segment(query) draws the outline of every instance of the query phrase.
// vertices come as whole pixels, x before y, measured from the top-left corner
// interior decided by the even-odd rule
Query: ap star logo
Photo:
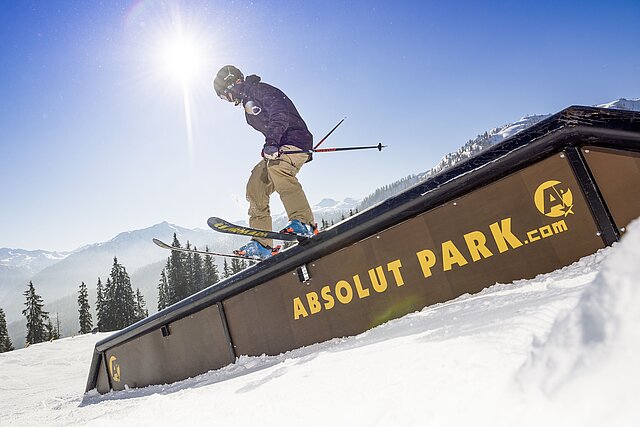
[[[534,202],[537,209],[543,214],[549,217],[555,218],[560,217],[565,217],[570,214],[574,214],[573,210],[573,198],[571,190],[559,181],[555,180],[550,180],[541,184],[537,189],[534,195]]]
[[[117,362],[116,364],[117,359],[115,356],[111,356],[109,360],[109,365],[108,363],[109,371],[109,372],[113,380],[117,382],[120,382],[121,376],[120,366]]]

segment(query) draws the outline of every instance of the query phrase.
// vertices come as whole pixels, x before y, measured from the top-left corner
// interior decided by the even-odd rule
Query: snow
[[[24,250],[20,249],[0,248],[0,266],[12,268],[24,268],[30,271],[37,271],[51,264],[65,259],[70,254],[63,252],[52,252],[39,250],[33,251]]]
[[[336,339],[272,357],[242,357],[233,365],[173,384],[134,389],[100,395],[93,391],[83,396],[93,345],[107,334],[79,336],[33,346],[0,355],[0,414],[3,425],[73,425],[84,424],[167,425],[216,424],[263,425],[417,425],[564,426],[639,425],[640,417],[639,397],[640,373],[636,366],[640,351],[640,262],[640,219],[631,225],[621,242],[555,272],[508,284],[497,284],[477,294],[463,296],[389,322],[355,337]]]
[[[640,111],[640,98],[630,99],[620,98],[616,100],[608,103],[597,105],[597,107],[604,108],[610,108],[635,111]]]
[[[506,125],[502,128],[493,130],[489,133],[493,137],[492,143],[496,143],[508,138],[516,134],[541,121],[550,115],[535,115],[533,116],[527,116],[522,118],[518,121],[514,123]]]

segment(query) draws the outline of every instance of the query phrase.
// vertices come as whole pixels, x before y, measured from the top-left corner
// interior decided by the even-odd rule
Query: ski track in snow
[[[271,357],[241,357],[233,365],[179,382],[100,395],[93,391],[83,396],[93,345],[108,334],[77,336],[0,355],[0,420],[2,425],[113,425],[221,424],[248,425],[418,425],[565,426],[638,425],[640,413],[636,391],[640,378],[635,366],[639,352],[640,292],[637,285],[640,274],[640,221],[632,224],[622,242],[554,272],[509,284],[497,284],[477,294],[463,296],[396,319],[354,337],[340,338]]]

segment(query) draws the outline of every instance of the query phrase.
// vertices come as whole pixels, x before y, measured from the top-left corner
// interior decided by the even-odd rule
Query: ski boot
[[[318,234],[317,225],[307,224],[302,223],[300,220],[294,219],[289,222],[279,233],[295,234],[304,237],[312,237]]]
[[[251,240],[245,245],[236,250],[234,250],[234,254],[245,256],[247,257],[258,258],[262,260],[269,258],[279,252],[280,246],[277,246],[273,248],[267,247],[254,240]]]

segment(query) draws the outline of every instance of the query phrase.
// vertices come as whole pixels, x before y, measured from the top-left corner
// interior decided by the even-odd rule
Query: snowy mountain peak
[[[107,241],[86,245],[74,251],[74,253],[82,252],[94,248],[113,246],[120,246],[135,242],[142,241],[146,242],[151,241],[152,238],[160,236],[171,236],[174,232],[179,236],[191,234],[195,231],[203,231],[198,229],[189,229],[172,224],[166,221],[161,222],[146,228],[121,232],[111,239]]]
[[[67,252],[55,252],[40,250],[28,250],[5,248],[0,248],[0,266],[16,268],[26,268],[33,272],[44,266],[60,261],[70,254]]]
[[[337,201],[329,198],[325,198],[313,207],[313,211],[320,210],[329,210],[333,209],[340,210],[355,208],[360,201],[352,198],[347,198],[341,201]]]
[[[541,115],[527,115],[515,122],[496,127],[479,135],[475,138],[470,140],[459,149],[444,156],[436,166],[424,172],[409,176],[393,183],[383,189],[379,189],[364,199],[358,209],[363,210],[399,193],[409,187],[423,181],[448,168],[475,155],[484,149],[515,135],[533,125],[551,116],[551,113]],[[609,103],[597,105],[594,107],[640,111],[640,98],[628,99],[620,98]]]
[[[640,111],[640,98],[630,99],[620,98],[616,100],[609,103],[597,105],[597,107],[602,108],[608,108],[624,110],[635,111]]]
[[[318,204],[314,205],[319,208],[329,207],[333,206],[338,203],[336,200],[328,198],[324,198],[326,199],[322,199]]]

